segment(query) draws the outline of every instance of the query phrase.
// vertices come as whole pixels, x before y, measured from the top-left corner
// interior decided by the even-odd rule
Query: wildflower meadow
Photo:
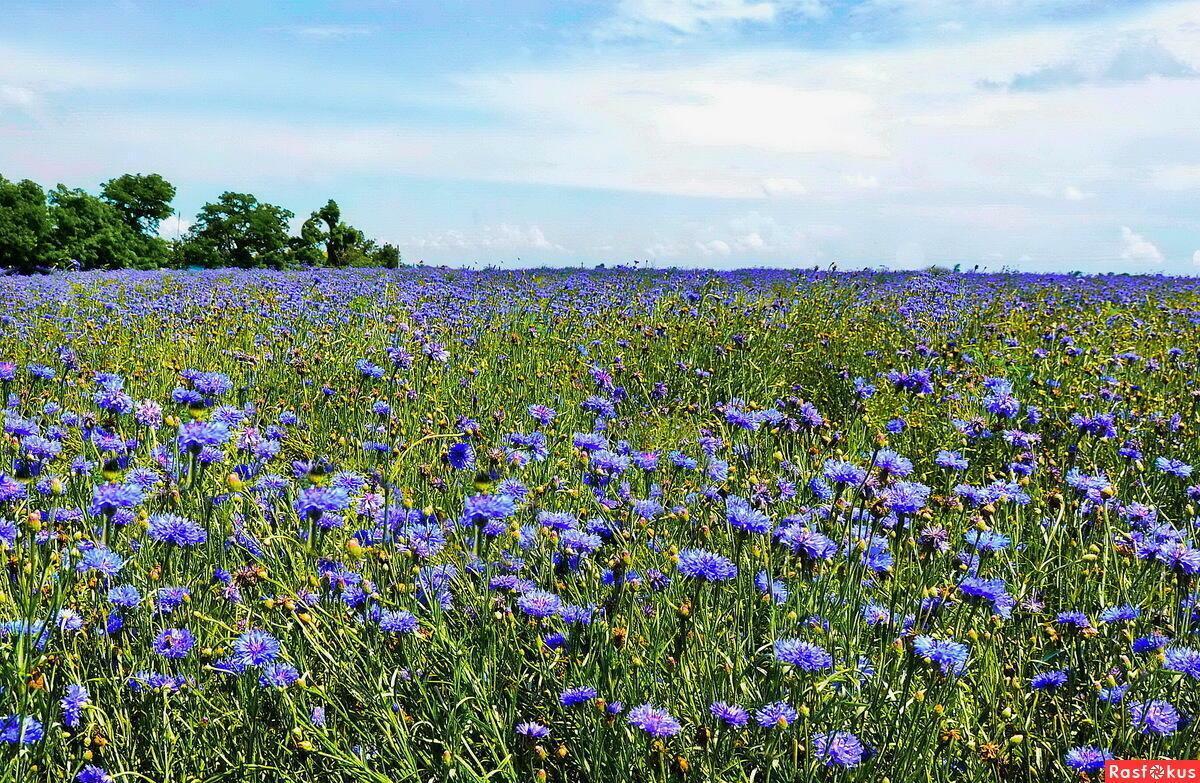
[[[472,270],[390,269],[69,272],[0,280],[0,388],[6,402],[0,473],[0,782],[223,781],[1098,781],[1106,758],[1190,759],[1200,755],[1200,493],[1199,280],[1156,277],[817,271]]]

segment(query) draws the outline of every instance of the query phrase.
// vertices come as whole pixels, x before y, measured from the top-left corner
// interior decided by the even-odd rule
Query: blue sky
[[[517,265],[649,261],[659,266],[913,266],[960,263],[966,268],[1200,273],[1200,2],[1105,2],[1098,0],[680,0],[441,2],[342,0],[335,2],[84,2],[7,0],[0,35],[0,174],[88,187],[124,171],[158,171],[177,184],[183,224],[223,189],[245,190],[304,215],[332,196],[369,235],[399,244],[407,261]]]

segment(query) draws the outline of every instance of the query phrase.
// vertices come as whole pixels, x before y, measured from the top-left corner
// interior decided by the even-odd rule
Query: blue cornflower
[[[580,686],[567,689],[560,694],[559,701],[565,707],[569,707],[588,702],[598,697],[598,692],[595,688],[588,686]]]
[[[233,643],[233,660],[243,665],[261,666],[273,661],[279,656],[281,649],[279,641],[264,631],[256,629],[252,629],[240,635]]]
[[[133,585],[126,584],[112,587],[107,593],[107,599],[113,604],[125,608],[134,608],[140,604],[141,597],[138,591]]]
[[[1131,605],[1122,605],[1104,609],[1099,616],[1100,621],[1106,623],[1126,622],[1134,620],[1141,616],[1141,610]]]
[[[44,731],[42,723],[32,716],[5,715],[0,717],[0,742],[10,744],[33,744],[40,741],[44,735]]]
[[[823,469],[824,478],[836,484],[851,485],[856,485],[861,483],[865,480],[867,475],[864,469],[849,462],[829,459],[825,461]]]
[[[1200,650],[1188,647],[1171,647],[1164,650],[1164,668],[1185,674],[1200,681]]]
[[[683,576],[713,582],[727,581],[736,577],[738,568],[727,558],[706,550],[696,549],[684,549],[679,552],[677,566],[678,570]]]
[[[1066,684],[1068,677],[1068,672],[1065,670],[1054,670],[1052,671],[1040,673],[1031,678],[1030,684],[1033,689],[1038,690],[1052,690]]]
[[[798,554],[806,561],[826,561],[832,559],[838,550],[837,544],[830,538],[802,523],[787,524],[785,519],[785,524],[776,531],[775,537],[782,544],[790,549],[793,553]]]
[[[87,765],[80,771],[76,777],[76,783],[113,783],[114,779],[101,767],[94,765]]]
[[[964,541],[970,546],[983,553],[992,553],[1006,549],[1011,544],[1011,540],[1008,536],[991,531],[970,530],[964,537]]]
[[[79,727],[83,708],[90,703],[90,694],[85,686],[72,683],[66,687],[64,696],[60,702],[63,713],[63,724],[71,728]]]
[[[1130,684],[1124,684],[1115,686],[1108,688],[1103,688],[1099,690],[1098,695],[1099,700],[1105,703],[1114,705],[1121,703],[1130,688]]]
[[[504,494],[494,494],[492,495],[476,495],[467,499],[464,505],[464,512],[460,523],[465,526],[483,526],[492,521],[503,520],[508,518],[516,512],[516,504],[513,498]]]
[[[528,415],[543,426],[549,426],[558,415],[553,409],[541,404],[532,404],[527,409]]]
[[[349,492],[344,488],[333,486],[318,486],[304,489],[298,495],[293,505],[298,516],[302,519],[320,519],[325,513],[336,513],[344,510],[349,507],[350,497]]]
[[[448,449],[446,458],[448,463],[456,470],[463,470],[468,469],[474,466],[476,457],[474,448],[471,443],[465,441],[454,444]]]
[[[288,688],[300,679],[300,672],[289,663],[276,661],[263,665],[260,670],[260,675],[258,679],[259,685],[265,687]]]
[[[1189,478],[1193,470],[1192,466],[1178,459],[1159,457],[1155,460],[1155,464],[1158,470],[1168,475],[1180,478]]]
[[[419,625],[417,619],[412,613],[406,611],[382,610],[378,622],[381,630],[387,633],[402,634],[415,633]]]
[[[774,653],[777,660],[793,665],[802,670],[811,672],[828,669],[833,666],[833,659],[830,653],[818,645],[798,639],[779,639],[774,642]]]
[[[162,513],[151,515],[148,521],[148,535],[152,540],[160,542],[171,543],[182,547],[193,546],[203,543],[207,540],[207,531],[196,522],[174,514]]]
[[[1089,630],[1093,628],[1092,623],[1085,613],[1075,610],[1059,612],[1056,616],[1056,622],[1061,625],[1068,626],[1072,626],[1080,630]]]
[[[762,570],[757,573],[754,580],[755,587],[764,594],[770,596],[772,602],[779,604],[784,603],[789,599],[789,591],[787,586],[782,580],[772,580],[766,571]]]
[[[518,735],[537,740],[548,738],[551,732],[548,727],[538,722],[528,721],[516,725],[515,731]]]
[[[913,641],[913,650],[916,655],[938,665],[944,675],[959,675],[965,670],[970,649],[966,644],[944,639],[939,639],[926,635],[919,635]]]
[[[92,501],[89,507],[89,514],[111,516],[121,509],[133,508],[142,502],[144,495],[140,487],[133,485],[110,483],[97,486],[93,489]]]
[[[76,565],[76,571],[81,572],[96,570],[106,576],[114,576],[123,568],[124,562],[118,554],[102,546],[96,546],[83,552],[81,559]]]
[[[541,589],[534,589],[525,593],[518,599],[517,603],[522,612],[532,617],[539,618],[546,618],[557,614],[562,606],[562,601],[557,595]]]
[[[729,524],[737,530],[747,533],[762,534],[769,533],[772,527],[772,521],[767,515],[755,509],[745,499],[735,496],[731,496],[726,499],[726,514]]]
[[[230,440],[231,434],[229,427],[219,422],[213,421],[192,421],[181,426],[178,437],[179,450],[195,454],[199,454],[201,450],[207,447],[215,448],[223,445]]]
[[[911,461],[891,449],[880,449],[875,456],[875,467],[882,473],[901,478],[907,477],[913,470],[913,465]]]

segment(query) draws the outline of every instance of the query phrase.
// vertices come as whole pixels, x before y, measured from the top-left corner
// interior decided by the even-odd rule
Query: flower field
[[[930,781],[1099,780],[1105,758],[1193,758],[1200,755],[1200,490],[1199,281],[1167,278],[816,272],[471,271],[415,269],[292,272],[101,272],[0,279],[0,385],[7,402],[0,470],[0,781],[143,781]]]

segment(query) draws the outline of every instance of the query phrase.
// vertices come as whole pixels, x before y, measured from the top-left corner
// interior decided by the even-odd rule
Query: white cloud
[[[843,179],[849,185],[854,188],[866,190],[877,189],[880,185],[878,177],[871,175],[866,175],[858,173],[845,175]]]
[[[1105,36],[1079,44],[1080,53],[1073,57],[1043,64],[1031,70],[1022,71],[1003,81],[983,80],[984,86],[1001,87],[1020,92],[1054,90],[1090,85],[1116,84],[1157,78],[1168,79],[1190,79],[1200,76],[1196,68],[1161,43],[1154,35],[1140,32],[1116,37]]]
[[[32,108],[37,101],[37,94],[29,88],[6,84],[0,84],[0,107],[8,106],[26,110]]]
[[[371,27],[364,25],[308,25],[288,28],[289,32],[298,37],[311,40],[324,41],[346,40],[370,35],[372,31]]]
[[[821,247],[821,242],[844,234],[840,227],[825,225],[807,225],[802,227],[779,222],[772,216],[756,211],[749,211],[716,225],[688,224],[673,227],[676,235],[668,239],[659,239],[643,248],[643,252],[648,258],[674,261],[694,259],[697,255],[709,259],[728,259],[732,262],[761,262],[765,257],[805,263],[825,257]]]
[[[770,177],[762,181],[762,188],[765,195],[774,197],[799,196],[809,193],[808,189],[799,179],[783,177]]]
[[[417,237],[409,241],[409,245],[420,250],[449,251],[542,251],[567,252],[566,248],[549,240],[539,225],[524,226],[504,223],[494,225],[485,225],[470,231],[453,230]]]
[[[1121,226],[1121,250],[1120,255],[1123,260],[1138,262],[1159,263],[1163,261],[1163,255],[1157,246],[1142,235],[1135,232],[1127,226]]]
[[[601,26],[599,33],[601,37],[643,37],[665,32],[677,35],[688,35],[723,26],[742,24],[771,24],[786,15],[814,18],[824,17],[829,11],[825,0],[621,0],[617,6],[615,15]]]
[[[1194,265],[1200,266],[1200,250],[1198,250],[1193,253],[1192,260]]]
[[[1070,184],[1061,187],[1048,184],[1038,184],[1028,188],[1028,193],[1041,198],[1050,199],[1060,199],[1071,202],[1085,201],[1095,197],[1095,193],[1087,191],[1076,185]]]
[[[696,242],[695,247],[700,253],[706,256],[718,255],[721,256],[727,256],[731,253],[731,248],[729,244],[723,240],[716,239],[705,242]]]
[[[172,215],[159,223],[158,232],[159,236],[169,240],[173,240],[183,236],[192,227],[192,221],[179,215]]]
[[[685,89],[652,110],[651,121],[664,141],[694,146],[739,147],[779,153],[830,153],[860,156],[881,156],[887,151],[883,142],[871,132],[874,101],[869,95],[850,90],[806,90],[782,84],[731,80],[676,85]]]
[[[1157,188],[1168,191],[1180,191],[1196,189],[1200,189],[1200,165],[1170,165],[1156,168],[1151,175],[1151,182]]]

